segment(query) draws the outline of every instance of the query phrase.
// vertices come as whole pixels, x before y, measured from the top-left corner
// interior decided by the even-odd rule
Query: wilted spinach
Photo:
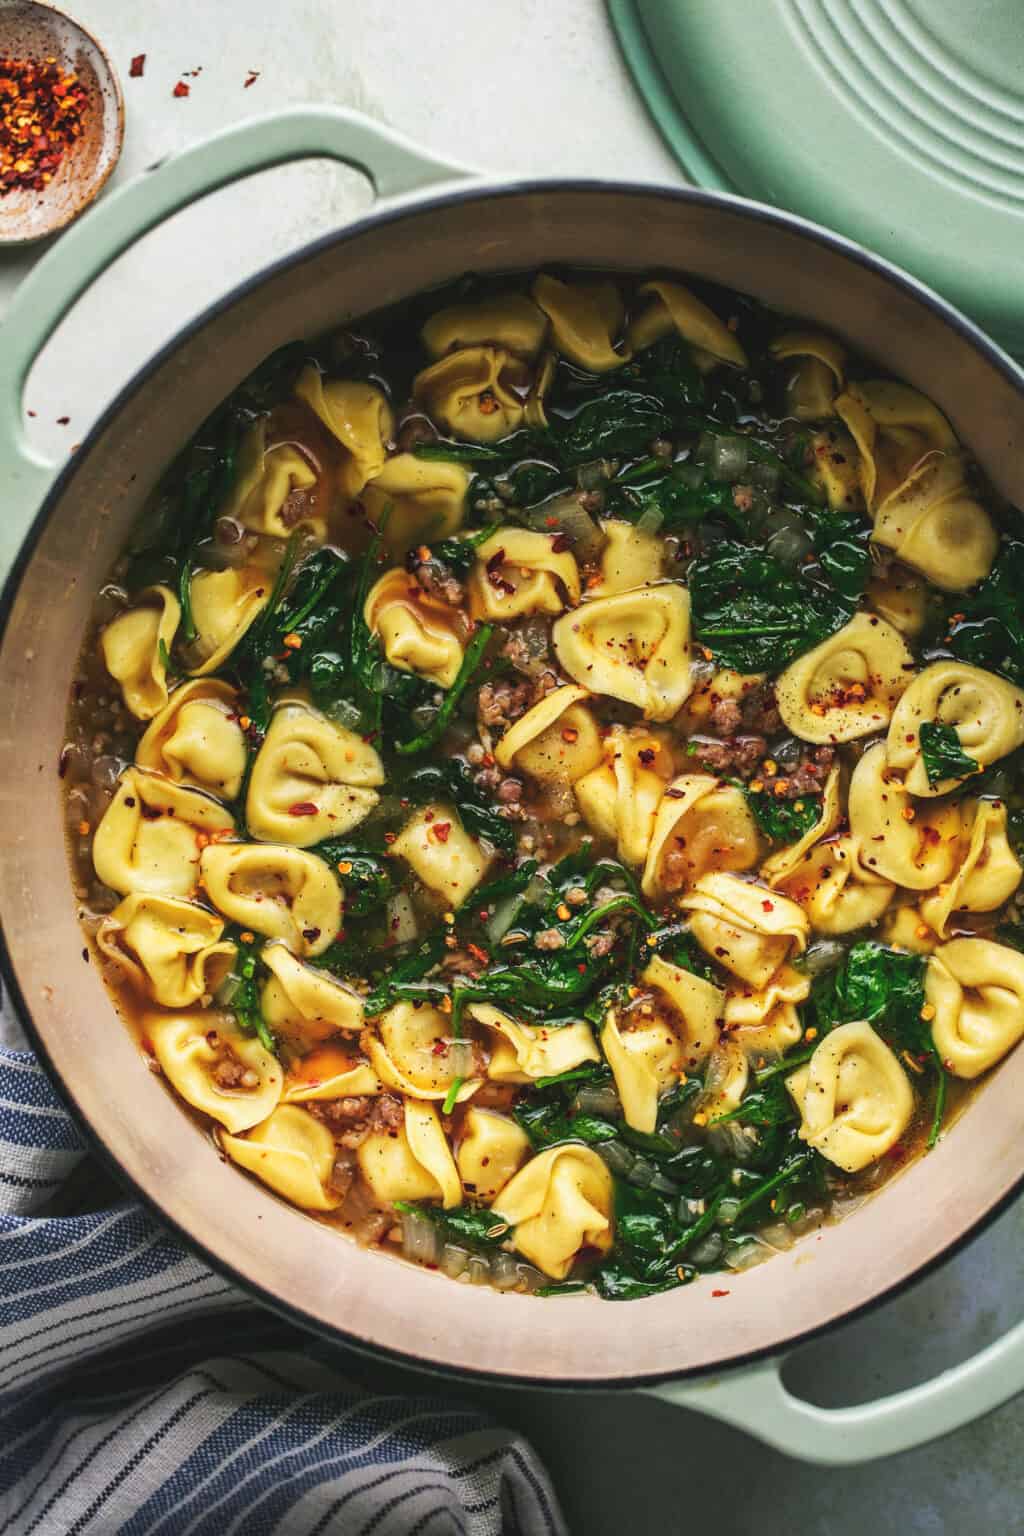
[[[765,551],[725,540],[695,560],[688,576],[695,632],[699,641],[711,650],[717,662],[742,672],[776,671],[829,636],[849,620],[854,606],[833,590],[812,583],[807,576],[793,573]]]
[[[918,733],[922,758],[930,786],[949,778],[962,779],[977,772],[979,765],[977,760],[964,753],[957,730],[951,725],[934,722],[922,722]]]

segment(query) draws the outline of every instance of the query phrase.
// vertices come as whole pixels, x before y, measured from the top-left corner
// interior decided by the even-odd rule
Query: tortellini
[[[642,878],[643,895],[654,902],[661,892],[692,885],[709,869],[743,871],[752,868],[760,856],[761,842],[755,821],[743,790],[705,774],[688,774],[675,779],[665,791],[657,811]]]
[[[248,757],[245,735],[239,723],[240,712],[237,691],[221,679],[200,678],[181,684],[170,696],[166,705],[153,719],[137,745],[136,766],[160,773],[176,782],[204,790],[229,801],[238,798]]]
[[[704,949],[727,970],[756,988],[764,988],[790,954],[805,950],[809,923],[803,910],[787,897],[724,872],[704,874],[680,901],[680,906],[689,912],[691,932]]]
[[[404,1102],[404,1125],[394,1133],[372,1133],[358,1148],[357,1157],[361,1173],[377,1201],[385,1205],[401,1200],[441,1199],[445,1208],[457,1206],[463,1201],[461,1179],[434,1105],[407,1098]]]
[[[600,559],[600,581],[587,589],[592,597],[611,595],[654,584],[663,577],[665,557],[663,541],[650,531],[617,519],[603,520],[600,525],[606,540]]]
[[[386,659],[399,670],[416,674],[443,689],[450,688],[458,676],[464,657],[464,648],[460,637],[457,611],[440,599],[432,597],[401,569],[393,569],[382,576],[368,593],[364,608],[365,623],[372,633],[380,637]]]
[[[287,701],[278,705],[252,768],[246,800],[246,815],[250,835],[260,840],[305,847],[346,834],[368,816],[380,800],[377,790],[384,782],[383,764],[375,748],[354,732],[332,722],[304,703]]]
[[[502,347],[474,346],[451,352],[419,373],[414,381],[413,394],[435,422],[459,437],[482,443],[494,442],[511,434],[523,424],[525,409],[523,400],[530,383],[530,370],[524,362]]]
[[[822,333],[807,331],[790,331],[776,338],[769,350],[779,359],[797,359],[797,365],[786,384],[787,412],[802,421],[820,420],[832,414],[836,395],[843,389],[845,373],[845,352],[835,339]]]
[[[457,1095],[458,1103],[470,1097],[479,1086],[479,1077],[474,1078],[474,1061],[472,1043],[453,1039],[450,1016],[426,1004],[400,1001],[386,1011],[378,1022],[378,1035],[368,1031],[362,1043],[369,1060],[385,1085],[405,1095],[421,1099],[445,1100],[456,1079],[464,1079]]]
[[[877,922],[895,895],[895,886],[866,864],[861,841],[856,837],[848,835],[822,841],[812,848],[793,872],[777,885],[804,908],[813,931],[830,935],[847,933]]]
[[[233,967],[237,947],[231,942],[220,942],[224,926],[222,918],[197,904],[174,897],[137,893],[127,896],[101,924],[97,934],[97,945],[137,987],[162,1006],[180,1009],[196,1004],[214,994]]]
[[[131,713],[141,720],[151,719],[163,709],[168,699],[166,660],[179,625],[181,610],[179,601],[169,588],[163,585],[145,589],[140,595],[140,604],[120,614],[103,629],[100,638],[100,647],[107,670],[119,685],[125,704]]]
[[[920,903],[920,914],[939,936],[945,938],[949,921],[955,912],[990,912],[999,907],[1014,893],[1021,881],[1022,867],[1008,841],[1006,807],[1002,803],[981,800],[965,804],[958,857],[959,863],[953,876],[934,893],[925,897]]]
[[[657,811],[668,780],[674,771],[673,758],[665,740],[641,727],[612,726],[604,740],[602,764],[577,780],[574,787],[577,802],[589,826],[600,835],[616,843],[620,856],[628,863],[641,866],[647,857],[654,831]]]
[[[426,351],[435,360],[456,349],[491,344],[528,359],[534,358],[543,346],[549,324],[542,310],[525,295],[509,292],[491,297],[448,306],[432,315],[422,327],[421,334]]]
[[[580,1250],[587,1247],[606,1254],[613,1241],[612,1216],[613,1188],[611,1175],[600,1157],[590,1147],[566,1143],[544,1151],[533,1157],[507,1184],[491,1207],[494,1214],[511,1225],[514,1245],[523,1256],[554,1280],[564,1280]]]
[[[602,1031],[601,1042],[605,1057],[611,1067],[627,1126],[650,1135],[656,1130],[659,1097],[679,1080],[685,1061],[685,1051],[673,1030],[662,1020],[642,1020],[620,1030],[618,1013],[613,1008],[607,1014]]]
[[[925,581],[906,567],[894,563],[882,570],[877,570],[868,583],[865,596],[870,609],[906,636],[914,638],[924,629],[928,615],[928,593]]]
[[[528,1083],[542,1077],[554,1076],[587,1063],[600,1061],[600,1054],[589,1025],[583,1021],[553,1026],[520,1022],[491,1005],[477,1003],[470,1006],[471,1017],[496,1034],[487,1069],[488,1078],[501,1082]]]
[[[245,928],[283,942],[295,955],[317,956],[333,942],[341,926],[342,900],[339,884],[329,866],[315,855],[291,846],[227,843],[205,847],[200,860],[201,882],[215,908]]]
[[[998,535],[989,515],[972,494],[966,482],[965,461],[948,421],[930,401],[903,384],[876,380],[854,385],[836,401],[836,410],[849,427],[860,452],[859,472],[867,506],[875,521],[873,540],[893,550],[899,559],[921,571],[936,585],[950,591],[966,590],[987,575],[997,550]]]
[[[424,460],[411,453],[400,453],[388,458],[380,471],[362,490],[360,498],[369,519],[381,529],[383,542],[388,550],[401,554],[416,542],[446,539],[462,527],[470,475],[466,468],[453,462]]]
[[[326,535],[326,517],[318,514],[308,496],[300,496],[296,503],[290,503],[294,493],[307,492],[317,484],[317,473],[308,460],[295,446],[285,443],[266,448],[266,418],[260,418],[246,433],[239,448],[237,473],[229,497],[220,510],[220,516],[233,518],[244,528],[260,534],[287,539],[293,528],[301,523],[313,526],[322,540]]]
[[[143,1043],[148,1044],[168,1081],[186,1102],[215,1119],[234,1135],[258,1124],[273,1112],[281,1097],[283,1079],[279,1063],[259,1040],[221,1025],[214,1014],[200,1013],[146,1013],[140,1020]]]
[[[748,366],[747,356],[736,335],[699,299],[681,284],[658,280],[645,283],[639,291],[641,295],[653,295],[651,302],[630,324],[628,341],[633,351],[640,351],[674,331],[695,350],[698,364],[708,366],[721,361],[742,369]]]
[[[809,467],[807,472],[810,478],[824,493],[830,507],[844,511],[858,510],[862,507],[863,498],[858,471],[858,451],[853,438],[845,428],[832,421],[811,433],[808,446]]]
[[[931,1028],[933,1041],[946,1070],[959,1078],[974,1079],[999,1061],[1024,1035],[1024,954],[986,939],[960,938],[940,946],[928,960],[925,977],[925,996],[934,1013]]]
[[[677,583],[665,583],[592,600],[555,621],[552,631],[555,652],[564,671],[581,686],[637,706],[647,720],[662,722],[672,719],[685,702],[693,686],[689,652],[690,630],[690,600],[688,591]]]
[[[585,703],[590,697],[587,690],[577,686],[567,685],[551,690],[508,729],[495,748],[496,761],[505,769],[515,768],[543,784],[573,783],[598,766],[603,758],[602,742],[595,719]]]
[[[817,822],[802,835],[795,843],[786,845],[768,858],[761,867],[760,876],[774,887],[780,885],[801,868],[802,863],[813,847],[835,830],[840,821],[842,813],[840,799],[838,767],[833,767],[829,772],[823,789],[821,811]]]
[[[392,855],[405,859],[425,886],[443,900],[448,908],[456,909],[462,905],[483,878],[493,860],[493,851],[466,832],[453,809],[442,804],[431,804],[421,808],[407,821],[391,846]]]
[[[344,494],[351,498],[358,497],[368,482],[384,469],[388,444],[394,432],[393,414],[385,396],[377,386],[358,380],[325,380],[316,367],[308,365],[299,376],[295,388],[296,395],[307,404],[341,446],[343,455],[338,482]]]
[[[789,665],[777,679],[776,695],[779,712],[788,730],[802,739],[817,744],[837,744],[876,732],[889,723],[897,700],[907,686],[914,667],[913,657],[898,631],[875,615],[859,611],[843,628]]]
[[[521,528],[501,527],[479,546],[469,585],[470,608],[474,618],[502,622],[536,613],[559,614],[579,602],[581,591],[579,571],[575,558],[568,550],[560,547],[560,536]]]
[[[363,1028],[364,1012],[361,996],[325,971],[302,964],[282,942],[270,942],[263,947],[261,958],[271,974],[262,990],[261,1001],[263,1015],[272,1032],[304,1045],[328,1038],[338,1030],[354,1034]]]
[[[751,1060],[780,1056],[801,1039],[802,1029],[796,1005],[806,1001],[810,993],[810,978],[789,965],[783,965],[766,987],[759,991],[733,987],[727,992],[724,1011],[724,1025],[730,1039],[740,1046]]]
[[[861,860],[870,872],[911,890],[927,890],[948,879],[955,865],[961,829],[961,816],[957,805],[940,802],[931,807],[914,806],[905,785],[888,768],[885,745],[879,743],[866,749],[852,774],[848,798],[848,810],[851,832],[859,843]]]
[[[932,663],[914,678],[894,712],[886,743],[888,765],[902,773],[906,787],[914,796],[934,796],[949,792],[959,781],[955,778],[943,778],[933,783],[929,780],[919,738],[921,724],[930,722],[954,728],[962,751],[983,769],[1024,743],[1024,691],[994,674],[959,661],[945,660]]]
[[[96,829],[93,844],[93,862],[98,877],[104,884],[123,895],[135,892],[184,897],[192,893],[198,883],[200,852],[211,836],[233,834],[235,824],[230,812],[210,796],[139,768],[129,768],[122,774],[116,792]]]
[[[201,570],[193,576],[190,589],[192,610],[197,636],[191,651],[198,663],[189,669],[192,676],[204,676],[217,670],[224,664],[269,602],[274,578],[261,568],[248,566],[239,569]]]
[[[640,976],[641,983],[666,999],[682,1023],[681,1040],[683,1065],[691,1071],[703,1063],[718,1042],[725,1001],[725,992],[707,980],[659,955],[653,955]]]
[[[323,1123],[298,1105],[280,1105],[270,1116],[245,1136],[220,1135],[221,1146],[231,1160],[253,1174],[274,1191],[301,1208],[313,1211],[330,1211],[341,1203],[343,1196],[332,1188],[331,1181],[335,1158],[335,1145],[331,1133]]]
[[[291,1066],[281,1100],[285,1103],[321,1102],[355,1096],[378,1096],[382,1091],[382,1084],[370,1064],[333,1045],[318,1046]]]
[[[555,348],[574,363],[592,373],[604,373],[622,366],[631,354],[616,350],[614,342],[623,324],[624,308],[617,287],[609,280],[564,282],[547,274],[540,274],[531,288],[534,300],[550,321],[552,338]]]
[[[862,1170],[892,1149],[909,1125],[914,1107],[913,1093],[906,1075],[893,1052],[867,1022],[859,1021],[838,1025],[823,1038],[808,1063],[786,1078],[786,1085],[801,1114],[800,1138],[848,1174]]]
[[[532,1149],[528,1136],[511,1117],[470,1105],[465,1114],[462,1134],[456,1153],[456,1162],[463,1187],[466,1193],[486,1202],[492,1202],[530,1155]]]

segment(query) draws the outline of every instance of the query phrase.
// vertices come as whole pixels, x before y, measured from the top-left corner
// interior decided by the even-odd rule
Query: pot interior
[[[1024,1054],[1010,1056],[932,1153],[912,1165],[851,1219],[813,1235],[770,1263],[729,1279],[726,1292],[705,1282],[618,1309],[586,1296],[550,1301],[451,1284],[445,1277],[346,1241],[222,1163],[210,1141],[147,1068],[83,950],[67,869],[57,768],[70,682],[93,598],[154,480],[211,409],[270,351],[295,337],[310,336],[466,272],[530,268],[553,262],[636,271],[654,267],[705,276],[824,325],[936,400],[1005,496],[1024,501],[1024,470],[1014,449],[1024,437],[1024,395],[1010,367],[922,293],[836,243],[759,209],[693,192],[550,185],[453,195],[372,219],[293,258],[207,317],[162,355],[106,416],[57,485],[9,607],[0,656],[0,899],[11,978],[70,1100],[141,1194],[215,1263],[301,1321],[426,1365],[555,1383],[621,1385],[705,1370],[773,1350],[858,1310],[937,1259],[1013,1191],[1024,1173],[1016,1115],[1024,1087]]]

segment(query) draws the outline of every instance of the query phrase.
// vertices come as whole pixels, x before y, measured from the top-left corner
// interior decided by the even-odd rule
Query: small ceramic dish
[[[11,0],[0,5],[0,58],[37,60],[54,58],[66,71],[73,71],[89,95],[81,135],[64,156],[52,180],[41,190],[15,189],[0,197],[0,245],[13,245],[40,239],[65,227],[95,199],[117,164],[123,144],[124,117],[121,87],[110,59],[93,37],[72,18],[39,0]]]

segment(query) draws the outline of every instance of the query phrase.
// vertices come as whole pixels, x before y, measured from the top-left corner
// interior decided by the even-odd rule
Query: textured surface
[[[284,11],[265,0],[221,0],[215,10],[194,0],[150,10],[146,21],[128,0],[78,0],[76,13],[109,47],[123,77],[132,54],[148,51],[144,80],[125,80],[129,130],[119,179],[220,125],[283,102],[325,99],[359,107],[388,120],[432,148],[508,172],[613,175],[677,181],[678,173],[630,89],[596,0],[523,0],[501,7],[405,0],[400,12],[378,0],[297,0]],[[863,1536],[976,1536],[1020,1530],[1024,1521],[1020,1466],[1024,1440],[1024,1404],[1015,1404],[942,1444],[860,1471],[822,1473],[763,1450],[740,1434],[649,1400],[600,1396],[583,1399],[506,1391],[484,1394],[504,1422],[524,1427],[552,1468],[575,1533],[653,1535],[710,1525],[729,1536]],[[356,211],[369,200],[358,177],[320,167],[292,167],[192,209],[126,259],[82,304],[35,373],[29,406],[39,411],[32,427],[64,453],[135,364],[170,333],[184,308],[196,309],[249,270]],[[816,1344],[792,1369],[792,1381],[821,1402],[853,1400],[905,1384],[965,1355],[1020,1316],[1019,1275],[1024,1216],[1019,1206],[922,1287],[844,1332]],[[386,1391],[403,1377],[354,1360],[352,1369]],[[170,97],[179,70],[201,66],[189,100]],[[0,259],[0,295],[6,297],[26,258]],[[609,1308],[608,1328],[629,1328],[629,1310]],[[264,71],[251,90],[242,85],[250,66]]]
[[[1024,13],[1014,0],[822,0],[763,0],[757,7],[703,0],[611,0],[630,45],[636,75],[664,131],[695,178],[787,207],[840,230],[907,267],[979,320],[1013,351],[1024,349],[1024,308],[1018,276],[1018,251],[1024,224],[1024,101],[1019,80],[1024,57]]]

